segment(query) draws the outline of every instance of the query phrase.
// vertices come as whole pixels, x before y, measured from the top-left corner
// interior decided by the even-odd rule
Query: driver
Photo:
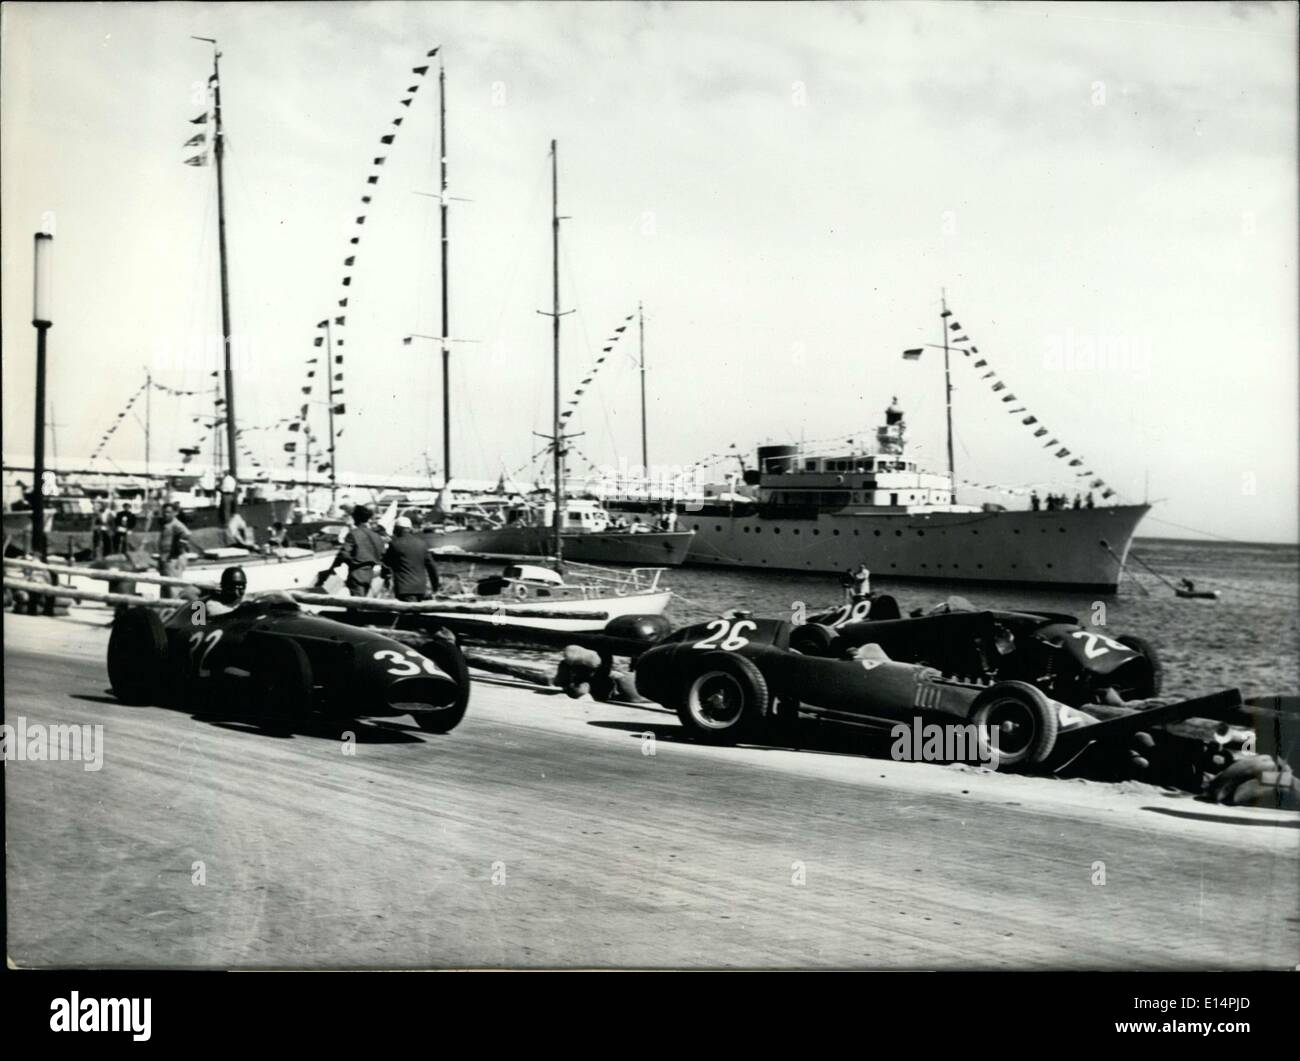
[[[202,596],[209,615],[226,615],[243,603],[247,588],[247,578],[243,568],[235,566],[224,569],[221,576],[219,589],[214,596]]]

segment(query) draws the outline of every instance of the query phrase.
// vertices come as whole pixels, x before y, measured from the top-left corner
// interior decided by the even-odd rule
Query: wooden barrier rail
[[[185,579],[159,575],[154,573],[78,567],[45,563],[33,560],[4,558],[5,567],[44,571],[51,574],[84,577],[106,581],[131,581],[162,586],[189,587],[198,590],[216,590],[217,584],[194,582]]]
[[[488,604],[429,601],[405,602],[382,598],[357,597],[286,590],[281,592],[304,604],[400,614],[457,614],[542,619],[575,619],[601,621],[609,619],[608,613],[603,611],[568,611],[510,604]],[[108,570],[66,567],[34,561],[5,559],[6,566],[44,571],[53,574],[75,575],[108,581],[127,580],[188,588],[198,591],[215,591],[218,587],[163,576]],[[114,598],[110,603],[140,603],[153,605],[157,603],[138,596],[121,594],[97,594],[93,591],[75,590],[68,586],[13,580],[12,588],[21,588],[29,592],[51,594],[69,599],[97,601]],[[4,584],[11,585],[11,579],[6,575]]]
[[[176,599],[160,600],[148,599],[135,595],[75,589],[65,586],[46,583],[37,583],[5,576],[3,580],[4,587],[15,590],[21,590],[32,594],[53,596],[57,599],[63,599],[75,601],[87,601],[112,605],[140,605],[159,608],[174,607],[184,601]]]

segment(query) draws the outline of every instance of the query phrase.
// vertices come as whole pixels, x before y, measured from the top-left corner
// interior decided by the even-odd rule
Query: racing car
[[[422,730],[439,734],[452,730],[465,715],[471,688],[467,665],[453,637],[434,633],[415,648],[370,630],[307,613],[288,595],[272,593],[246,599],[223,615],[203,600],[186,600],[163,612],[142,605],[124,609],[115,617],[107,652],[107,667],[113,694],[126,703],[186,706],[198,703],[242,706],[267,729],[290,729],[313,718],[336,720],[411,715]]]
[[[850,659],[803,653],[792,646],[792,635],[805,628],[781,621],[729,617],[687,627],[646,651],[635,662],[637,692],[675,710],[684,728],[695,739],[714,745],[768,739],[782,740],[796,723],[800,710],[834,721],[885,727],[917,718],[978,726],[980,759],[1003,769],[1029,768],[1049,761],[1061,735],[1097,724],[1098,719],[1050,698],[1032,684],[1014,680],[992,682],[947,676],[934,667],[894,660],[878,648],[857,650]]]
[[[801,651],[841,659],[851,647],[877,643],[893,661],[929,664],[947,674],[982,681],[1018,680],[1035,686],[1051,698],[1076,707],[1106,699],[1109,688],[1123,701],[1144,700],[1161,695],[1162,667],[1154,647],[1140,637],[1125,635],[1112,637],[1081,625],[1070,615],[989,610],[957,610],[944,606],[929,614],[903,618],[875,618],[870,602],[859,602],[814,617],[793,634],[792,646]]]

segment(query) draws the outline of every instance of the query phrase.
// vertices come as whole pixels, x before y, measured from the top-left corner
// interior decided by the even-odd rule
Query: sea
[[[1236,687],[1246,696],[1298,693],[1300,676],[1300,546],[1139,538],[1132,544],[1128,569],[1117,594],[1106,596],[1062,591],[935,582],[900,582],[872,576],[872,588],[895,596],[904,614],[960,596],[978,607],[1063,613],[1112,636],[1133,633],[1153,644],[1164,666],[1164,696],[1183,698]],[[809,614],[842,601],[839,576],[689,566],[666,571],[662,582],[675,593],[667,615],[676,626],[700,621],[737,609],[768,618],[792,618],[801,603]],[[1199,589],[1219,591],[1219,600],[1177,598],[1171,586],[1186,577]]]

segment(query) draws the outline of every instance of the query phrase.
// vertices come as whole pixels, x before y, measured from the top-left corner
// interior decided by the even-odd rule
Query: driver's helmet
[[[241,567],[233,566],[223,570],[220,580],[219,598],[224,604],[235,605],[242,601],[247,589],[247,575]]]

